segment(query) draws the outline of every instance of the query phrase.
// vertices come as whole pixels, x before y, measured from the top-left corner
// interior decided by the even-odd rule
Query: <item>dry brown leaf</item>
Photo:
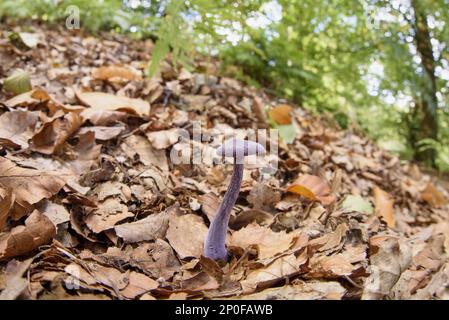
[[[112,65],[114,66],[104,66],[97,68],[93,69],[92,73],[93,79],[105,80],[116,83],[123,83],[132,80],[140,80],[140,73],[136,70],[128,66]]]
[[[377,186],[375,186],[373,190],[374,194],[375,214],[383,219],[391,229],[395,227],[394,206],[394,200],[390,198],[388,194]]]
[[[24,149],[29,147],[28,141],[32,136],[34,132],[35,127],[38,120],[38,113],[29,111],[13,110],[15,111],[7,112],[3,113],[0,117],[0,145],[8,146],[14,148],[22,148]]]
[[[15,227],[9,232],[0,236],[0,260],[2,260],[28,253],[42,245],[46,244],[55,236],[56,232],[55,226],[53,224],[47,217],[35,209],[25,221],[25,225]]]
[[[303,266],[307,263],[307,259],[304,255],[300,255],[297,259],[293,253],[279,258],[265,268],[257,269],[249,272],[245,279],[240,282],[244,293],[250,293],[258,289],[262,289],[270,286],[278,281],[290,276],[303,272]]]
[[[273,108],[269,111],[270,118],[274,121],[279,125],[288,125],[292,123],[292,119],[291,115],[292,107],[288,105],[284,104],[280,104]]]
[[[0,300],[13,300],[19,297],[22,293],[27,288],[29,283],[28,279],[23,278],[23,276],[31,264],[33,259],[29,259],[21,262],[14,260],[9,261],[6,267],[5,274],[5,286],[4,290],[0,294]]]
[[[248,202],[252,204],[254,209],[260,209],[264,211],[270,212],[274,210],[275,205],[281,200],[281,193],[273,188],[263,183],[259,182],[252,188],[248,197],[247,198]]]
[[[201,217],[193,214],[186,214],[188,215],[176,216],[172,216],[169,223],[169,227],[166,234],[167,239],[173,248],[177,253],[181,259],[189,257],[200,257],[203,252],[203,244],[208,230]]]
[[[231,299],[244,300],[340,300],[346,292],[346,289],[338,282],[309,281],[305,282],[301,281],[291,285],[275,288],[267,289],[257,293],[239,296]]]
[[[178,142],[180,136],[179,129],[177,128],[171,128],[173,129],[159,131],[147,132],[146,135],[152,146],[156,149],[161,150],[161,149],[165,149]]]
[[[66,140],[74,133],[78,130],[82,123],[80,116],[76,113],[70,112],[62,118],[57,118],[44,124],[42,128],[33,136],[30,149],[34,151],[49,155],[59,151]]]
[[[316,176],[306,174],[301,176],[297,179],[287,188],[287,192],[291,192],[302,196],[309,200],[315,201],[319,201],[324,204],[329,204],[335,202],[336,198],[332,195],[330,195],[331,189],[328,183],[323,179],[317,176]]]
[[[13,207],[15,199],[15,196],[12,190],[13,189],[4,190],[4,193],[1,188],[0,191],[0,232],[2,231],[5,226],[6,226],[10,211]]]
[[[432,205],[432,206],[437,207],[447,205],[448,201],[444,195],[431,183],[429,182],[426,187],[421,193],[421,199],[425,201]]]
[[[135,299],[136,297],[156,288],[160,285],[158,282],[140,273],[133,271],[131,271],[129,275],[129,282],[127,286],[119,292],[126,298],[131,299]]]
[[[373,299],[382,299],[389,295],[390,291],[399,279],[401,275],[409,266],[412,260],[412,256],[410,247],[396,237],[388,236],[376,236],[371,238],[370,239],[370,265],[368,269],[370,275],[366,280],[363,291],[362,299],[372,300]]]
[[[5,105],[11,108],[13,107],[26,106],[34,105],[40,103],[48,101],[51,99],[47,92],[42,89],[38,88],[35,89],[16,96],[10,99],[5,102]]]
[[[147,240],[154,240],[158,238],[164,238],[166,234],[168,227],[170,217],[174,215],[177,210],[177,207],[172,207],[164,211],[159,213],[153,214],[143,219],[134,222],[122,224],[114,227],[118,236],[122,238],[126,242],[130,243],[139,242]]]
[[[257,245],[259,250],[259,259],[264,259],[272,257],[289,249],[290,249],[297,234],[291,233],[286,233],[285,231],[275,232],[266,227],[263,227],[255,223],[253,223],[237,231],[233,232],[229,240],[229,245],[239,247],[246,249],[253,245]]]
[[[168,171],[168,164],[166,155],[165,150],[155,150],[147,139],[141,136],[135,135],[131,135],[125,139],[121,145],[121,147],[126,154],[131,158],[134,158],[135,154],[139,156],[141,162],[146,165],[153,165],[159,168],[164,171]]]
[[[310,260],[310,266],[311,270],[307,275],[314,278],[332,278],[345,276],[349,276],[357,269],[344,255],[340,254],[336,254],[329,256],[313,256]]]
[[[135,248],[131,254],[130,264],[140,269],[144,272],[151,275],[153,278],[157,279],[162,278],[166,280],[170,279],[175,273],[179,271],[180,264],[171,247],[168,243],[160,239],[156,239],[155,243],[144,243]]]
[[[89,132],[94,132],[96,140],[100,140],[104,141],[116,138],[118,136],[126,129],[125,126],[121,125],[119,126],[112,127],[100,126],[84,127],[80,128],[80,129],[77,134],[81,136],[86,133]]]
[[[129,217],[135,216],[134,214],[128,211],[128,207],[115,198],[109,198],[104,201],[98,204],[98,208],[88,215],[85,221],[87,226],[94,232],[98,233],[114,227],[116,223]]]
[[[11,161],[0,156],[0,186],[4,188],[10,188],[14,193],[16,202],[23,206],[27,206],[27,204],[34,204],[45,198],[49,198],[58,192],[65,184],[65,182],[60,173],[29,169],[18,167]]]
[[[48,201],[47,200],[41,209],[40,207],[40,209],[45,216],[47,216],[54,225],[57,226],[68,221],[70,221],[70,214],[67,210],[63,205],[58,204]]]
[[[211,222],[216,214],[218,209],[220,205],[220,202],[218,198],[215,194],[211,193],[207,193],[198,197],[198,200],[201,205],[201,210],[207,217],[210,223]]]
[[[217,289],[219,288],[219,284],[217,280],[216,279],[205,272],[199,272],[192,277],[184,280],[180,282],[181,289],[185,290],[200,291],[204,291]]]
[[[141,99],[136,99],[100,92],[77,92],[76,95],[79,100],[84,104],[88,106],[95,111],[121,111],[137,115],[143,117],[149,116],[150,110],[150,105],[148,102]],[[84,110],[82,115],[85,116]]]
[[[317,252],[325,252],[331,250],[337,250],[342,248],[344,239],[349,228],[346,224],[342,223],[337,226],[334,232],[328,233],[318,238],[311,240],[309,244],[312,248],[317,247]]]
[[[79,136],[79,140],[77,144],[74,149],[74,153],[76,157],[76,159],[70,162],[71,167],[74,172],[79,175],[88,172],[91,168],[99,159],[101,151],[101,145],[97,145],[95,142],[95,133],[90,131],[86,133]]]

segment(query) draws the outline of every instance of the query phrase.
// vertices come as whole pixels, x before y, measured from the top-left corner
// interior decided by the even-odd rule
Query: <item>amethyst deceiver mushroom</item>
[[[244,161],[245,156],[252,155],[261,155],[265,154],[265,149],[260,143],[234,138],[226,141],[218,148],[216,152],[218,156],[234,158],[234,169],[228,189],[225,194],[222,202],[215,216],[210,225],[204,244],[204,256],[216,260],[227,260],[227,252],[225,244],[229,219],[233,207],[238,197],[243,177]]]

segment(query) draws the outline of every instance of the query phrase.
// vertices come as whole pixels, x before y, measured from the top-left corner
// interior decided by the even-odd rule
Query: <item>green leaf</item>
[[[280,130],[279,131],[279,134],[283,141],[287,144],[289,144],[293,142],[296,136],[296,131],[293,125],[291,124],[287,125],[276,125],[276,129]]]
[[[14,32],[8,35],[11,42],[19,46],[24,47],[30,49],[36,47],[39,42],[39,37],[38,35],[33,33],[22,32],[16,33],[18,32]]]
[[[356,211],[361,213],[372,214],[373,212],[373,208],[370,202],[362,198],[361,196],[357,195],[348,195],[344,200],[342,203],[341,207],[345,212]]]
[[[29,72],[19,69],[6,79],[4,81],[3,86],[6,91],[13,93],[16,95],[26,92],[30,91],[32,89]]]

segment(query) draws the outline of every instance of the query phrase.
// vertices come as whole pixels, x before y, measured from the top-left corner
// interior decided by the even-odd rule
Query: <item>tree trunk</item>
[[[412,0],[411,2],[415,17],[413,26],[415,34],[414,37],[418,52],[421,58],[421,63],[423,71],[419,100],[415,105],[415,109],[413,113],[413,123],[419,124],[416,128],[411,127],[412,147],[414,148],[414,156],[415,160],[422,162],[435,167],[436,150],[430,149],[418,151],[417,143],[423,139],[429,139],[438,140],[438,130],[437,107],[438,105],[436,93],[435,62],[432,49],[431,38],[428,26],[427,17],[423,7],[419,2],[421,0]]]

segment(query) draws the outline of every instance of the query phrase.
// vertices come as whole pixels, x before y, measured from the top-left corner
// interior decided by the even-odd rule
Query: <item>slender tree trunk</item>
[[[426,14],[419,0],[412,0],[411,3],[415,16],[413,28],[415,33],[414,37],[418,52],[421,58],[423,71],[419,101],[416,101],[415,108],[413,115],[413,122],[419,125],[414,128],[414,125],[410,129],[411,131],[410,136],[412,139],[411,143],[415,151],[414,158],[418,161],[423,162],[435,167],[436,150],[430,149],[422,151],[418,151],[417,144],[422,139],[429,139],[437,140],[438,137],[437,100],[436,92],[435,61],[433,53],[430,34]]]

